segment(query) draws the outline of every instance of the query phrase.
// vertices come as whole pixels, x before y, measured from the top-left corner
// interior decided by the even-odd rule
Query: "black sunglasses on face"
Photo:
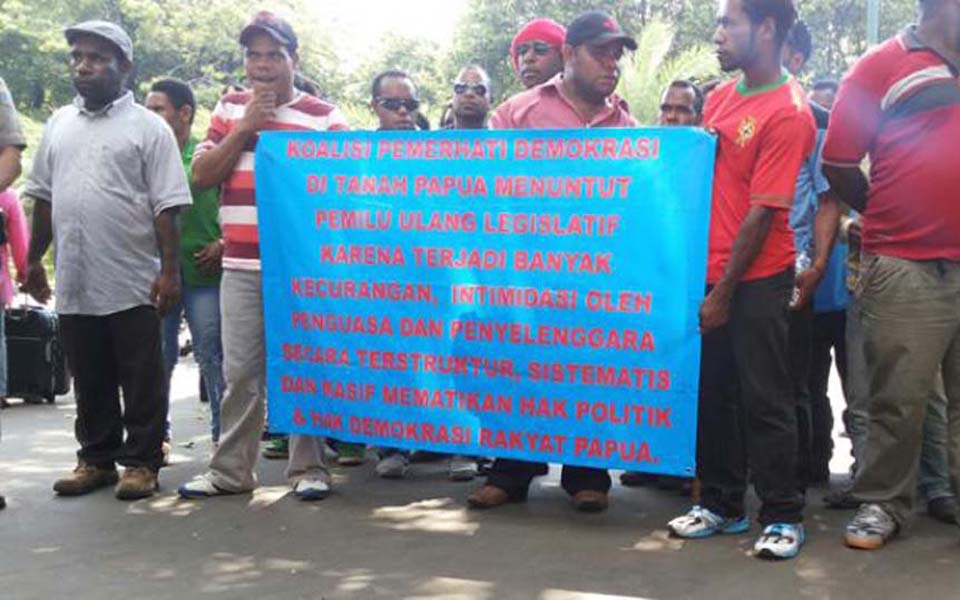
[[[377,98],[376,103],[380,106],[392,112],[398,112],[401,108],[405,108],[409,112],[413,112],[417,111],[420,105],[419,101],[415,99],[385,98]]]
[[[453,88],[456,95],[463,95],[469,90],[473,90],[474,93],[480,96],[486,96],[488,89],[484,84],[475,84],[462,82],[458,82],[454,84]]]
[[[552,47],[547,43],[536,41],[538,42],[526,43],[521,43],[516,47],[517,55],[522,57],[528,53],[532,49],[535,55],[540,56],[544,56],[548,54]]]
[[[624,54],[624,46],[621,44],[609,43],[607,44],[586,44],[586,48],[593,58],[597,60],[612,59],[616,61],[620,61]]]

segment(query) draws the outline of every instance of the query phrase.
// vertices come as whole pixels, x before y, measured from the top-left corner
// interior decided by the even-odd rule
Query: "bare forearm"
[[[763,206],[752,206],[749,211],[740,228],[732,248],[730,258],[725,273],[715,287],[724,295],[731,296],[742,278],[759,255],[766,240],[776,211],[772,208]]]
[[[155,229],[161,256],[162,271],[167,274],[178,274],[180,266],[180,238],[177,220],[178,208],[170,208],[160,213],[154,220]]]
[[[13,146],[6,146],[0,152],[0,191],[4,190],[11,186],[21,173],[21,149]]]
[[[819,196],[819,205],[816,213],[814,229],[814,251],[813,266],[822,272],[827,266],[836,238],[840,223],[841,211],[840,203],[832,192],[827,192]]]
[[[47,251],[52,241],[52,220],[51,205],[49,202],[34,198],[31,236],[27,260],[28,264],[40,262]]]
[[[230,133],[215,147],[200,154],[193,163],[191,171],[191,181],[197,187],[203,189],[219,186],[231,173],[250,139],[252,134],[236,128]]]
[[[830,184],[832,189],[841,200],[859,212],[863,212],[866,207],[869,187],[869,183],[866,177],[860,169],[855,167],[838,167],[824,164],[823,171]]]

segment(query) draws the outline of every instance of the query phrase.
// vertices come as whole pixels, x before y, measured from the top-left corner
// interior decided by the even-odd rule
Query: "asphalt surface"
[[[196,501],[178,500],[175,487],[202,471],[210,452],[206,407],[197,401],[197,369],[188,361],[176,370],[172,411],[174,438],[173,464],[161,474],[162,493],[151,499],[124,504],[105,489],[82,498],[55,498],[52,481],[75,465],[72,397],[61,397],[55,405],[24,405],[15,400],[0,414],[4,435],[0,447],[0,487],[9,505],[0,515],[0,599],[239,598],[356,598],[598,600],[646,598],[854,598],[960,598],[960,530],[919,515],[909,534],[878,552],[853,551],[842,546],[842,528],[850,513],[824,510],[821,499],[824,490],[811,490],[807,514],[808,544],[798,559],[771,564],[749,556],[757,526],[749,534],[692,542],[669,539],[664,524],[689,506],[683,497],[654,489],[613,487],[610,511],[595,515],[576,514],[559,485],[559,467],[533,485],[529,501],[482,513],[465,509],[465,498],[476,484],[447,481],[444,462],[414,465],[406,480],[384,481],[374,475],[372,460],[358,468],[334,468],[335,494],[319,503],[304,503],[289,495],[282,475],[283,461],[260,461],[261,488],[251,495]],[[843,483],[848,445],[838,436],[834,484]]]

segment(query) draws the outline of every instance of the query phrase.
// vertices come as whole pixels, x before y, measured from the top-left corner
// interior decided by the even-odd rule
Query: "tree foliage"
[[[518,28],[534,17],[549,17],[566,24],[584,10],[598,8],[614,14],[625,29],[642,38],[645,27],[659,28],[668,23],[673,31],[672,44],[652,56],[642,49],[633,62],[625,64],[625,89],[630,97],[638,94],[637,86],[655,87],[664,81],[644,79],[662,68],[664,73],[680,69],[691,60],[704,61],[714,28],[716,0],[471,0],[446,49],[398,30],[386,35],[358,61],[344,61],[315,0],[276,0],[270,5],[290,18],[300,35],[302,72],[318,84],[325,96],[343,105],[362,125],[370,122],[368,102],[370,80],[377,71],[398,66],[410,72],[418,82],[424,99],[434,118],[449,96],[451,82],[462,65],[478,63],[490,72],[497,101],[521,89],[508,56],[509,43]],[[140,93],[157,77],[177,76],[194,84],[201,105],[209,109],[226,83],[242,80],[242,60],[236,37],[243,23],[263,5],[260,0],[0,0],[0,74],[5,78],[21,108],[42,119],[53,108],[68,102],[74,93],[68,77],[63,27],[85,18],[103,18],[122,23],[135,41],[136,69],[130,85]],[[865,48],[866,0],[797,0],[799,10],[813,31],[815,50],[809,68],[809,77],[838,77]],[[881,37],[889,36],[914,19],[917,0],[881,0]],[[648,106],[652,92],[647,90],[637,106]]]
[[[663,90],[674,80],[685,79],[702,83],[719,75],[719,66],[711,48],[702,43],[689,46],[678,52],[673,51],[676,32],[673,26],[657,18],[647,22],[637,39],[638,49],[624,65],[620,89],[620,93],[630,104],[632,113],[643,124],[655,123]]]

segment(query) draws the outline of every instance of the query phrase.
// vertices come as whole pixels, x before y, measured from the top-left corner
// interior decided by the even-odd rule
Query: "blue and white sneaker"
[[[787,559],[797,556],[805,540],[805,529],[801,523],[775,523],[766,526],[754,545],[754,552],[757,557],[770,560]]]
[[[737,534],[747,532],[750,527],[749,519],[745,516],[734,518],[725,518],[705,508],[695,505],[689,512],[672,520],[668,524],[668,528],[671,534],[677,537],[691,539],[697,539],[709,537],[718,534]]]
[[[293,488],[294,495],[301,500],[306,501],[312,501],[321,500],[327,497],[331,491],[330,485],[324,480],[317,478],[305,478],[299,480],[294,483]]]

